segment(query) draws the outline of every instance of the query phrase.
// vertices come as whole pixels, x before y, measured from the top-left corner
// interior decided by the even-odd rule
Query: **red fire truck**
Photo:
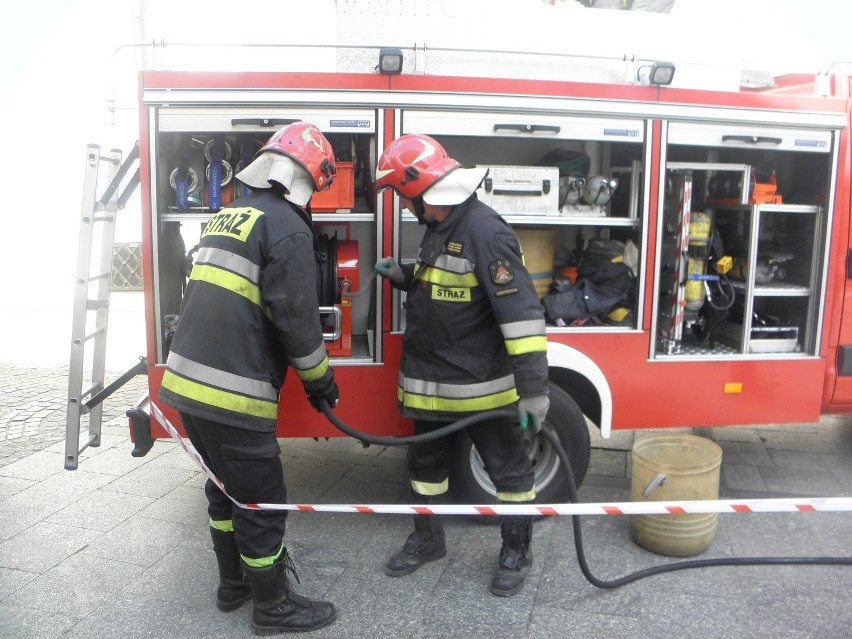
[[[372,276],[375,260],[389,254],[404,262],[415,259],[422,229],[391,192],[374,193],[375,162],[383,147],[401,133],[433,135],[460,163],[491,169],[478,194],[518,230],[529,269],[548,310],[548,351],[552,404],[545,428],[555,429],[574,462],[577,479],[582,481],[590,456],[589,427],[608,437],[612,430],[817,421],[822,414],[848,412],[852,406],[852,324],[844,319],[844,306],[852,301],[850,235],[850,80],[846,75],[781,77],[760,89],[706,90],[667,86],[674,65],[629,60],[641,79],[631,83],[438,75],[410,71],[400,49],[373,49],[372,70],[355,73],[236,73],[151,71],[140,73],[140,162],[149,402],[156,402],[172,327],[177,318],[194,247],[207,220],[244,188],[232,177],[276,129],[295,120],[313,123],[325,133],[335,149],[338,171],[332,190],[315,195],[311,208],[324,261],[320,269],[320,312],[341,398],[336,416],[372,434],[403,435],[411,431],[396,408],[397,371],[405,322],[404,296]],[[282,391],[279,437],[333,437],[342,435],[307,403],[297,379],[290,375]],[[469,503],[487,502],[494,490],[470,441],[461,434],[453,481],[456,497]],[[543,436],[529,445],[541,501],[553,501],[563,488],[558,459]],[[585,308],[608,284],[595,281],[587,266],[594,261],[627,265],[631,285],[604,308]],[[142,455],[163,432],[145,402],[130,413],[136,455]],[[165,415],[178,426],[178,414],[160,404]],[[581,310],[564,311],[562,301]]]

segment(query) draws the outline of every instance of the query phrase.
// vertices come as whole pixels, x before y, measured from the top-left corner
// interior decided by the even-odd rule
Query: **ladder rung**
[[[87,303],[86,306],[87,310],[98,310],[110,307],[109,306],[109,300],[87,299]]]
[[[99,274],[93,275],[89,277],[89,281],[95,281],[97,280],[106,278],[111,276],[111,272],[105,272]]]
[[[83,445],[79,448],[78,452],[78,456],[82,453],[89,447],[98,439],[99,435],[90,435]]]
[[[83,341],[87,341],[100,334],[105,332],[105,328],[103,327],[99,327],[101,328],[98,328],[92,333],[88,335],[83,338]]]
[[[131,165],[139,158],[139,145],[138,141],[131,152],[121,165],[113,177],[103,196],[99,201],[104,204],[112,200],[122,181],[129,170]],[[138,167],[137,174],[131,180],[129,185],[132,184],[134,188],[138,181]],[[119,161],[118,156],[112,156],[112,158],[117,164]]]
[[[92,394],[93,391],[100,390],[104,384],[101,382],[95,382],[81,392],[80,399],[87,397]]]

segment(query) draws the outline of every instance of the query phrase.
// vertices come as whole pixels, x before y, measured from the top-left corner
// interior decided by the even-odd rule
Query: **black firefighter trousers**
[[[502,501],[531,501],[529,494],[534,490],[535,476],[528,455],[523,433],[517,419],[501,417],[473,424],[466,429]],[[411,481],[440,484],[449,478],[452,454],[458,435],[454,433],[433,441],[409,446],[408,453],[408,468]],[[453,422],[447,421],[436,421],[414,420],[415,434],[428,433]],[[527,495],[527,499],[520,498]]]
[[[209,468],[223,484],[229,495],[241,503],[286,503],[287,496],[280,456],[280,449],[275,433],[261,433],[223,424],[181,412],[181,416],[188,438]],[[237,545],[242,556],[251,559],[273,558],[280,550],[285,530],[286,511],[243,509],[232,502],[209,478],[204,486],[208,504],[208,516],[215,521],[232,521]]]

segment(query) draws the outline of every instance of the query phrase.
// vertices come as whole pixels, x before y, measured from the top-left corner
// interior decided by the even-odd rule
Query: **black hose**
[[[360,441],[375,445],[390,446],[402,446],[425,443],[435,440],[465,428],[475,423],[498,417],[512,417],[517,415],[516,410],[502,409],[487,411],[469,416],[431,432],[408,436],[380,436],[368,434],[358,430],[345,423],[333,414],[325,400],[319,400],[321,410],[328,420],[339,430]]]
[[[725,297],[726,301],[718,305],[712,300],[712,295],[708,295],[707,300],[714,309],[720,311],[724,311],[730,309],[734,304],[736,297],[735,290],[726,276],[722,275],[718,281],[718,288],[720,295],[724,295],[723,286],[722,287],[723,282],[728,288],[729,292],[729,296]]]
[[[720,566],[777,565],[852,565],[852,557],[786,557],[720,558],[682,561],[643,569],[612,580],[601,579],[592,574],[587,562],[583,545],[580,515],[571,515],[572,520],[576,553],[582,574],[593,586],[603,589],[616,588],[653,575],[693,568]],[[423,443],[437,439],[462,429],[474,423],[495,417],[511,417],[516,414],[514,410],[503,409],[488,411],[467,417],[431,432],[412,436],[384,437],[363,433],[342,421],[334,415],[325,400],[319,400],[320,410],[333,425],[346,434],[360,441],[376,445],[399,446]],[[555,431],[543,428],[540,432],[551,444],[559,457],[567,480],[571,502],[580,504],[570,462]]]

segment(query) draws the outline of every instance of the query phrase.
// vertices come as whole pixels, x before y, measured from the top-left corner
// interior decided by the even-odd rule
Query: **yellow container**
[[[539,297],[544,297],[548,292],[552,281],[555,246],[555,234],[554,230],[542,229],[518,228],[516,232],[522,248],[526,267],[532,279]]]
[[[718,499],[722,450],[717,444],[703,437],[678,434],[661,434],[642,437],[634,443],[632,454],[633,466],[631,488],[631,500],[635,502],[650,501],[685,501]],[[630,521],[631,536],[638,545],[650,551],[667,556],[685,557],[699,554],[707,549],[715,537],[717,522],[717,513],[702,514],[664,515],[632,515]]]

